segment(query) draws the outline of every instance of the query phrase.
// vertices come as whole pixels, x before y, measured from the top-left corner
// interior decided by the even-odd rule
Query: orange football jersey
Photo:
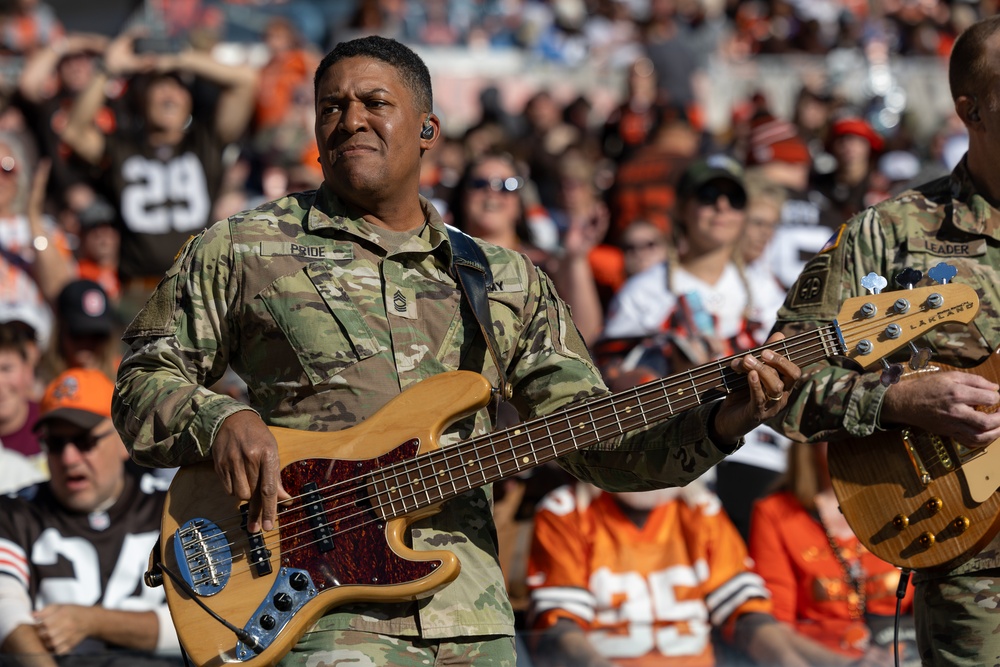
[[[715,665],[711,636],[712,627],[722,628],[730,635],[737,616],[750,612],[770,613],[771,605],[763,580],[751,571],[746,546],[714,495],[705,490],[696,496],[689,492],[654,508],[643,527],[637,527],[624,513],[613,496],[584,484],[557,488],[539,505],[528,569],[534,630],[543,630],[565,617],[583,627],[595,649],[621,666],[701,667]]]

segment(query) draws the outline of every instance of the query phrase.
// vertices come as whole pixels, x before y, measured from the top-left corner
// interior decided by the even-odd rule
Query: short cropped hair
[[[357,57],[366,57],[376,59],[391,65],[399,72],[405,84],[413,94],[418,110],[422,112],[431,112],[433,103],[431,78],[428,68],[422,59],[408,47],[395,40],[378,36],[366,36],[337,44],[323,59],[317,68],[314,79],[314,95],[318,97],[320,81],[327,70],[336,63],[348,58]]]
[[[994,15],[975,23],[960,34],[953,47],[949,64],[949,83],[953,100],[957,100],[960,96],[982,96],[994,89],[998,74],[991,66],[989,56],[989,43],[1000,30],[1000,15]]]

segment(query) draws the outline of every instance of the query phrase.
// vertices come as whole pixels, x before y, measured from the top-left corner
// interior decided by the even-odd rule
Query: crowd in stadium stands
[[[968,141],[960,122],[946,115],[927,138],[910,131],[908,108],[886,124],[886,100],[873,97],[860,106],[825,81],[804,82],[790,114],[781,114],[761,91],[738,103],[724,131],[707,130],[703,75],[709,56],[743,62],[761,54],[862,54],[870,63],[917,55],[945,60],[959,31],[992,10],[994,3],[965,0],[561,0],[147,1],[124,27],[105,35],[74,32],[42,1],[16,0],[0,8],[0,371],[0,489],[30,503],[71,444],[46,452],[46,429],[36,429],[44,388],[74,368],[115,376],[121,331],[189,238],[210,223],[289,192],[318,187],[322,180],[315,143],[312,71],[328,47],[343,39],[377,33],[423,49],[458,47],[473,53],[514,49],[557,67],[618,70],[627,85],[609,114],[597,114],[586,89],[568,103],[541,88],[514,109],[492,87],[480,91],[477,121],[445,135],[423,159],[422,192],[452,224],[491,242],[523,251],[550,274],[610,385],[620,390],[761,344],[797,272],[849,216],[917,182],[946,173],[960,161]],[[892,664],[868,618],[893,614],[885,599],[899,576],[865,551],[832,506],[821,447],[806,486],[789,441],[762,426],[741,451],[700,482],[697,492],[644,498],[640,504],[575,485],[556,468],[542,468],[496,485],[499,554],[524,633],[523,664],[585,664],[673,665],[746,664],[731,640],[739,616],[774,618],[822,647],[816,665]],[[32,545],[21,545],[17,563],[3,549],[14,537],[0,524],[0,584],[12,577],[30,593],[40,629],[45,624],[44,565],[29,563]],[[122,645],[81,634],[68,644],[39,633],[52,653]],[[267,57],[238,63],[216,57],[216,47],[230,42],[262,48]],[[1,646],[14,631],[0,598]],[[217,389],[241,396],[240,379],[234,376]],[[84,604],[117,604],[102,591]],[[570,641],[552,631],[567,624],[577,630]],[[92,456],[82,444],[72,457]],[[545,521],[533,529],[536,507]],[[151,474],[129,466],[127,475]]]

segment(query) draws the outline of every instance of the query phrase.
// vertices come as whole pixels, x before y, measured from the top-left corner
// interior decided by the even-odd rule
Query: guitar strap
[[[498,388],[500,400],[508,400],[511,396],[511,388],[507,382],[505,367],[502,363],[495,337],[493,323],[489,308],[487,293],[494,288],[493,275],[486,258],[481,249],[469,235],[450,225],[446,225],[452,248],[452,274],[458,284],[480,327],[498,374]]]

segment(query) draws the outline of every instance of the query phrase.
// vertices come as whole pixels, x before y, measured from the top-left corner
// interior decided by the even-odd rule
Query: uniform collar
[[[316,233],[322,230],[340,231],[379,243],[377,239],[371,239],[370,226],[362,224],[361,220],[350,216],[345,205],[324,183],[315,193],[315,199],[308,213],[305,225],[306,232]],[[450,266],[451,249],[445,224],[437,209],[424,196],[419,196],[420,205],[427,221],[427,229],[418,236],[414,236],[400,251],[429,253],[440,248],[447,248],[448,262]]]
[[[967,166],[967,157],[963,157],[953,171],[950,178],[951,194],[953,199],[965,203],[965,206],[955,206],[952,221],[953,225],[958,229],[968,233],[986,236],[1000,240],[1000,211],[990,205],[986,199],[978,193]]]

